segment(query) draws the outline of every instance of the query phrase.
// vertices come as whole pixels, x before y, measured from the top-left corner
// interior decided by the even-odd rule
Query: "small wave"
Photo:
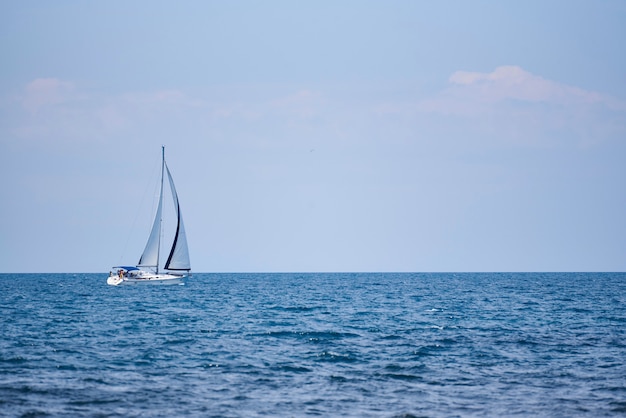
[[[297,313],[310,312],[316,311],[325,308],[322,306],[290,306],[284,307],[280,306],[276,306],[271,309],[287,312],[293,312]]]
[[[98,384],[107,384],[109,383],[105,380],[101,378],[97,377],[86,377],[82,379],[83,382],[89,384],[93,383]]]
[[[320,361],[335,363],[336,362],[350,363],[354,363],[358,361],[355,357],[349,354],[342,354],[335,352],[329,351],[325,351],[318,354],[317,357]]]
[[[409,374],[391,373],[387,373],[382,375],[383,377],[390,378],[395,380],[410,381],[422,380],[424,379],[420,376]]]
[[[27,362],[28,361],[25,357],[19,356],[13,356],[15,357],[4,358],[0,358],[0,363],[18,364],[22,364]]]
[[[303,366],[285,365],[279,365],[274,367],[273,366],[273,370],[281,372],[296,373],[308,373],[313,371],[309,368]]]
[[[213,368],[217,368],[221,366],[220,365],[216,363],[205,363],[207,364],[202,364],[201,367],[207,369]]]
[[[382,336],[382,340],[390,341],[395,340],[402,340],[403,338],[402,336],[391,334],[393,335],[387,335],[383,337]]]
[[[626,413],[626,401],[613,401],[608,404],[611,406],[611,412],[620,413]]]
[[[345,338],[355,338],[360,336],[358,334],[329,331],[299,331],[301,332],[293,331],[271,331],[264,334],[252,334],[252,336],[268,336],[276,338],[289,338],[304,339],[310,341],[320,341],[337,340]]]
[[[385,367],[383,372],[378,373],[379,376],[384,379],[389,379],[407,381],[412,381],[423,380],[423,375],[426,370],[426,366],[422,365],[416,366],[408,366],[408,367],[397,364],[390,364]]]
[[[57,369],[63,371],[75,371],[80,370],[80,368],[73,364],[62,364],[56,366]]]
[[[189,345],[194,343],[197,341],[194,339],[176,338],[174,339],[169,339],[164,342],[165,345],[181,345],[181,344],[185,345]]]
[[[428,345],[420,347],[416,350],[414,350],[412,354],[419,357],[424,356],[429,356],[438,354],[445,348],[440,344],[431,344],[433,345]]]
[[[93,399],[84,399],[74,400],[68,401],[68,404],[74,406],[97,406],[111,404],[119,402],[118,398],[97,398]]]

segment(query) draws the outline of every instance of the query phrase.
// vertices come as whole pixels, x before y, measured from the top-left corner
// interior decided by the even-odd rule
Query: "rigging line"
[[[124,256],[126,253],[129,241],[131,236],[135,236],[133,233],[135,229],[137,221],[141,212],[143,208],[145,199],[151,184],[154,182],[155,174],[159,166],[158,164],[154,163],[153,168],[147,182],[146,186],[144,187],[144,191],[140,200],[139,205],[136,205],[137,209],[135,212],[135,216],[130,229],[126,235],[126,239],[118,264],[123,264]],[[152,205],[152,214],[156,213],[155,206],[155,194],[158,187],[158,182],[156,182],[154,187],[155,191],[153,192]],[[154,216],[152,216],[148,222],[152,222]]]

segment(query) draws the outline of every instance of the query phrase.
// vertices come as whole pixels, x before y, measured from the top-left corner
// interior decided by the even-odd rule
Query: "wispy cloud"
[[[147,106],[165,106],[169,105],[174,106],[182,106],[195,107],[202,106],[204,102],[196,98],[191,97],[179,89],[165,89],[149,92],[136,92],[124,94],[121,98],[123,101],[134,105]]]
[[[449,113],[467,112],[474,113],[478,110],[508,101],[551,104],[563,106],[602,105],[612,110],[626,111],[626,104],[606,95],[546,79],[542,77],[531,73],[518,66],[501,66],[489,73],[457,71],[450,76],[448,87],[435,97],[423,101],[420,105],[420,109]]]
[[[580,145],[587,145],[600,142],[609,137],[615,137],[626,131],[626,103],[608,95],[547,79],[529,72],[518,66],[501,66],[489,73],[462,71],[456,71],[449,78],[447,86],[434,96],[419,101],[414,109],[420,114],[436,114],[451,117],[501,138],[529,144],[544,144],[553,143],[559,138],[570,138]]]
[[[582,144],[598,143],[608,138],[622,138],[626,128],[626,103],[607,95],[547,79],[516,66],[501,66],[490,72],[455,71],[438,93],[422,98],[405,94],[400,96],[391,91],[372,94],[363,85],[357,90],[336,91],[329,87],[283,86],[269,88],[257,86],[226,86],[212,90],[184,91],[177,89],[166,89],[105,96],[83,91],[72,82],[55,78],[38,78],[25,85],[19,96],[18,111],[11,120],[11,130],[18,138],[72,138],[104,141],[116,136],[132,135],[139,138],[149,132],[151,137],[170,134],[186,127],[193,127],[195,133],[210,132],[211,137],[236,138],[251,138],[246,143],[261,137],[280,144],[279,135],[289,138],[311,137],[342,139],[348,141],[375,141],[379,138],[405,138],[409,142],[419,137],[421,141],[440,141],[444,138],[451,143],[460,139],[473,137],[475,141],[501,141],[522,144],[553,144],[558,141]]]
[[[34,113],[38,111],[42,106],[59,104],[72,99],[75,88],[73,83],[55,78],[38,78],[27,84],[22,95],[21,100],[22,104],[29,112]]]
[[[167,89],[144,92],[130,92],[119,95],[106,96],[86,91],[73,82],[56,78],[37,78],[27,83],[17,96],[16,102],[20,110],[12,122],[11,132],[20,138],[37,139],[55,138],[55,141],[68,140],[74,141],[93,140],[103,138],[112,133],[118,133],[139,126],[151,126],[169,120],[178,118],[191,110],[196,111],[206,105],[203,100],[190,96],[177,89]]]
[[[497,101],[511,99],[533,102],[547,102],[563,104],[585,103],[590,104],[602,102],[604,98],[599,94],[545,79],[524,70],[517,66],[502,66],[489,73],[457,71],[450,77],[449,82],[455,85],[478,89],[477,93],[481,93],[483,99],[490,101]]]

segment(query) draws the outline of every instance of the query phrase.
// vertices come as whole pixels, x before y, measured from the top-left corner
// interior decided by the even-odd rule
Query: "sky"
[[[446,272],[481,271],[626,271],[626,54],[626,2],[622,1],[351,1],[118,1],[36,1],[0,2],[0,193],[0,272],[108,272],[113,265],[136,264],[148,237],[155,207],[161,146],[165,145],[168,164],[176,183],[187,235],[194,272],[312,272],[375,271]]]

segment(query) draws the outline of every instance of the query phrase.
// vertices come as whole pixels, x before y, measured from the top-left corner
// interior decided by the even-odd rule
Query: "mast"
[[[159,272],[160,245],[161,240],[162,226],[162,213],[163,212],[159,211],[159,217],[160,215],[159,224],[159,232],[157,250],[156,274],[160,273]],[[164,168],[165,167],[164,146],[162,144],[162,165],[161,170],[160,193],[160,199],[162,199],[163,193]]]

